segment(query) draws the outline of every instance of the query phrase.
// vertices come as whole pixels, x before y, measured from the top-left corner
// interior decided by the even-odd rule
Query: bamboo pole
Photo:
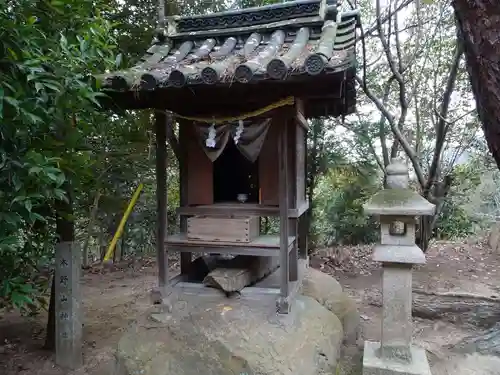
[[[140,183],[133,195],[129,204],[123,216],[116,232],[109,246],[103,261],[107,263],[112,256],[117,242],[123,232],[126,222],[136,203],[142,190],[144,185]]]

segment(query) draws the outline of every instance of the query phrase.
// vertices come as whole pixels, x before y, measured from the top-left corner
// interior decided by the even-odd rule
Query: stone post
[[[363,375],[430,375],[430,370],[425,351],[412,345],[412,268],[414,264],[425,264],[425,255],[415,243],[416,217],[422,215],[432,215],[435,210],[435,206],[409,188],[408,171],[404,163],[394,158],[387,168],[386,189],[377,193],[363,206],[366,213],[379,216],[381,226],[381,244],[375,246],[374,250],[373,259],[382,263],[383,268],[382,287],[383,300],[382,305],[382,313],[381,342],[365,342],[365,346],[363,362]]]
[[[81,255],[80,248],[73,243],[69,242],[63,242],[56,245],[55,268],[55,298],[56,360],[56,364],[67,369],[76,369],[82,365],[82,327],[81,304],[80,282],[81,262]]]

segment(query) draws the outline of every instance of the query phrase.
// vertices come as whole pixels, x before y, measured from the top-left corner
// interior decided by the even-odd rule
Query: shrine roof
[[[341,88],[345,91],[347,85],[341,83],[349,79],[351,84],[347,86],[354,91],[355,52],[356,28],[359,23],[358,11],[341,12],[336,2],[316,0],[300,0],[253,8],[233,10],[207,15],[184,17],[169,17],[167,29],[158,34],[153,44],[139,62],[129,69],[106,74],[100,77],[101,86],[110,96],[133,92],[137,101],[137,93],[143,93],[142,98],[151,98],[151,92],[189,96],[186,92],[195,92],[198,99],[211,92],[226,92],[230,101],[233,93],[246,89],[270,89],[279,97],[292,95],[302,97],[314,96],[345,99],[346,92],[338,92]],[[173,110],[180,106],[172,101]]]

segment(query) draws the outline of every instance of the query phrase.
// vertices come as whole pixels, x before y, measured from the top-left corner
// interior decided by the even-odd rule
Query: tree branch
[[[379,33],[379,38],[382,44],[390,69],[396,80],[399,84],[404,86],[404,80],[401,74],[396,65],[396,63],[392,54],[389,43],[383,31],[381,17],[381,11],[380,0],[376,0],[376,14],[377,20],[376,20],[378,35]],[[397,31],[395,30],[395,31],[397,35]]]
[[[405,123],[409,105],[408,102],[406,90],[406,83],[402,75],[403,75],[405,69],[410,67],[409,63],[406,68],[403,66],[403,58],[401,50],[400,37],[399,39],[400,32],[398,18],[398,13],[396,12],[394,16],[395,34],[395,38],[396,50],[398,62],[398,71],[401,76],[402,80],[398,81],[399,85],[399,100],[401,109],[401,113],[399,118],[398,125],[399,130],[402,132]],[[398,143],[394,141],[393,148],[391,151],[391,158],[396,157],[398,148]]]
[[[381,144],[383,158],[384,164],[383,172],[385,173],[385,167],[389,166],[390,160],[386,142],[386,134],[385,130],[386,130],[385,126],[386,118],[382,113],[378,123],[379,133],[379,137]],[[382,100],[382,104],[386,107],[389,96],[391,87],[394,80],[394,78],[392,75],[387,82],[384,91],[384,95]]]
[[[399,28],[398,16],[398,12],[395,12],[394,17],[394,34],[396,51],[398,62],[398,71],[402,74],[403,70],[404,72],[403,65],[403,58],[401,50],[400,40],[399,36],[401,31]]]
[[[377,24],[377,28],[390,68],[393,78],[399,83],[400,93],[401,115],[397,123],[395,116],[391,113],[380,99],[375,96],[367,86],[366,81],[366,46],[364,38],[362,40],[363,66],[363,79],[356,75],[356,80],[362,87],[365,94],[375,105],[377,108],[387,120],[396,139],[395,142],[399,143],[411,161],[420,186],[425,186],[425,178],[417,156],[413,149],[403,135],[401,129],[404,124],[406,117],[408,106],[406,99],[406,94],[405,83],[401,73],[398,69],[396,65],[387,40],[383,33],[381,18],[380,0],[376,1]]]
[[[370,89],[366,85],[366,81],[364,84],[363,90],[366,96],[375,104],[377,108],[385,117],[389,123],[392,131],[394,135],[411,161],[420,186],[424,187],[426,183],[423,172],[420,165],[416,154],[402,134],[398,127],[398,125],[395,121],[395,118],[382,103],[382,101],[373,94]],[[356,76],[356,81],[361,85],[363,85],[363,80],[358,76]]]
[[[395,13],[399,12],[414,2],[414,0],[406,0],[402,3],[397,7],[396,7],[394,11],[389,10],[385,15],[381,17],[377,17],[377,20],[380,20],[380,23],[384,24],[388,21],[393,17]],[[363,39],[370,36],[373,36],[373,33],[377,31],[378,27],[377,24],[375,24],[367,30],[365,32],[361,32],[361,34],[360,38]]]
[[[438,168],[446,136],[449,129],[449,125],[446,120],[447,115],[448,113],[451,96],[454,90],[459,68],[459,64],[463,53],[463,45],[458,40],[456,47],[448,77],[445,90],[443,96],[443,100],[440,107],[439,118],[436,129],[436,136],[435,147],[432,162],[429,170],[429,174],[426,185],[424,186],[423,193],[424,197],[428,196],[431,188],[436,182],[438,175]]]
[[[165,17],[165,0],[158,0],[158,8],[157,6],[158,14],[158,27],[160,28],[164,28],[166,24]]]
[[[366,69],[366,43],[364,37],[361,41],[362,46],[362,50],[363,66],[362,65],[363,73],[363,78],[356,75],[355,79],[362,88],[365,94],[376,106],[377,108],[390,124],[395,121],[395,117],[389,111],[384,104],[384,103],[379,100],[370,90],[367,85],[366,78],[367,74]],[[361,32],[363,35],[363,28],[361,25]],[[390,82],[394,79],[391,75]],[[390,91],[390,84],[389,89]]]

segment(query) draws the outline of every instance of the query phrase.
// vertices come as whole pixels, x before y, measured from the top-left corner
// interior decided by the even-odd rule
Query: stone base
[[[405,363],[400,361],[381,358],[377,355],[381,344],[378,342],[373,342],[365,341],[363,360],[363,375],[431,375],[431,373],[425,350],[417,347],[411,347],[412,363]]]
[[[298,292],[290,314],[276,314],[274,304],[278,291],[272,278],[265,279],[260,286],[244,288],[239,298],[228,298],[217,290],[205,287],[203,293],[187,287],[157,290],[157,297],[168,300],[168,309],[164,307],[165,301],[135,320],[119,341],[115,360],[110,369],[102,369],[98,374],[128,375],[132,374],[153,375],[191,375],[200,373],[200,369],[204,369],[203,375],[232,375],[236,374],[255,375],[297,374],[304,375],[336,374],[343,369],[351,369],[347,364],[338,362],[340,354],[343,350],[342,345],[345,335],[356,336],[359,317],[355,304],[343,291],[339,283],[330,276],[309,267],[305,273],[301,288]],[[266,294],[274,285],[275,292]]]
[[[231,299],[218,295],[214,297],[180,294],[178,300],[170,299],[172,305],[171,312],[164,312],[154,308],[138,318],[119,341],[113,375],[130,375],[134,374],[151,375],[198,375],[203,368],[203,375],[233,375],[238,374],[261,375],[292,374],[309,375],[331,374],[336,367],[342,344],[343,334],[342,324],[336,316],[311,297],[297,296],[291,314],[277,315],[275,311],[269,309],[269,298],[265,301],[242,299]]]

